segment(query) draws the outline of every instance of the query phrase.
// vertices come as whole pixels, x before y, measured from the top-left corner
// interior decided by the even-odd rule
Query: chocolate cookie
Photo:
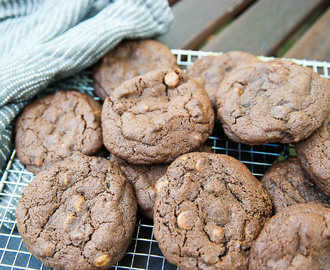
[[[137,205],[133,190],[130,183],[126,179],[116,165],[103,158],[75,155],[62,162],[58,163],[37,175],[24,191],[16,209],[17,227],[26,247],[34,256],[48,267],[59,269],[107,269],[122,258],[131,240],[135,228]]]
[[[258,58],[251,54],[243,52],[237,51],[233,51],[220,55],[207,55],[200,58],[196,60],[192,66],[188,67],[187,72],[189,76],[197,81],[204,87],[208,94],[212,103],[215,107],[215,94],[220,83],[227,74],[231,72],[237,68],[241,67],[250,63],[260,61]]]
[[[251,145],[275,142],[286,143],[297,142],[306,138],[315,130],[320,127],[323,121],[328,115],[330,99],[330,86],[327,80],[323,79],[309,68],[300,66],[290,61],[282,60],[273,60],[265,62],[257,62],[241,68],[230,74],[220,83],[216,96],[218,117],[222,123],[225,133],[231,140]]]
[[[309,137],[307,139],[296,144],[296,149],[297,155],[303,167],[307,172],[318,187],[322,190],[324,194],[330,197],[330,116],[323,122],[321,127],[317,130]]]
[[[189,78],[182,70],[161,70],[153,71],[125,82],[112,93],[104,102],[102,110],[102,125],[104,145],[110,152],[131,163],[136,164],[169,163],[182,154],[193,151],[203,144],[212,132],[214,123],[214,113],[208,96],[204,89],[195,81]]]
[[[96,65],[93,70],[94,86],[96,95],[100,97],[103,100],[110,96],[113,90],[125,81],[153,70],[168,68],[177,68],[177,61],[175,57],[167,46],[154,40],[136,40],[134,41],[124,41],[104,56],[98,65]]]
[[[156,184],[157,195],[154,210],[154,235],[161,250],[169,262],[174,263],[182,269],[243,269],[247,268],[250,247],[259,234],[264,224],[270,216],[272,207],[270,198],[266,190],[264,190],[261,184],[242,163],[232,157],[225,155],[206,153],[189,153],[178,158],[170,165],[165,175]]]
[[[71,156],[76,153],[82,153],[88,155],[95,155],[101,150],[103,146],[101,126],[101,105],[90,96],[86,94],[76,91],[59,91],[54,94],[49,95],[36,100],[27,106],[19,117],[16,124],[16,133],[15,144],[18,158],[29,170],[35,174],[57,162]]]
[[[140,212],[145,216],[149,218],[153,218],[153,208],[156,196],[155,185],[156,181],[162,177],[166,172],[169,165],[167,164],[141,165],[136,165],[130,164],[112,154],[110,156],[110,160],[117,164],[120,168],[129,181],[133,186],[139,207]]]
[[[284,209],[278,213],[268,221],[257,239],[252,246],[249,263],[249,269],[284,269],[282,270],[291,269],[330,269],[330,209],[314,204],[295,204]]]
[[[139,207],[140,212],[145,216],[152,219],[153,217],[153,209],[156,197],[155,184],[166,172],[169,164],[138,165],[130,164],[112,154],[111,154],[109,159],[118,165],[122,170],[124,174],[133,186]],[[200,152],[212,152],[212,147],[204,145],[198,149],[196,149]]]
[[[272,166],[265,174],[261,180],[264,187],[269,193],[271,197],[275,212],[278,212],[282,209],[290,205],[298,203],[313,203],[311,202],[322,204],[329,207],[330,203],[330,199],[325,196],[322,192],[311,180],[307,173],[303,169],[299,161],[295,156],[285,161],[281,161]]]

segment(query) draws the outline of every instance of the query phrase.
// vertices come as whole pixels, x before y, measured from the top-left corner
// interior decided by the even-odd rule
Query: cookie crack
[[[87,122],[84,116],[85,115],[80,115],[80,119],[82,120],[83,124],[83,128],[82,133],[83,135],[81,139],[81,142],[80,142],[83,147],[85,144],[85,140],[87,139],[86,136],[86,132]]]
[[[238,185],[232,182],[228,183],[227,182],[224,178],[222,182],[224,183],[224,184],[226,188],[231,194],[240,204],[245,213],[247,213],[246,208],[245,210],[244,204],[240,197],[232,191],[230,187],[229,188],[228,184],[233,185],[239,186],[239,187],[243,188],[243,186],[242,185]],[[226,172],[223,173],[229,177],[231,177],[231,175]],[[243,191],[245,193],[246,193],[244,189]]]
[[[328,229],[328,227],[325,217],[322,217],[323,220],[326,228]]]
[[[298,200],[289,194],[285,191],[283,186],[280,185],[280,183],[278,183],[271,177],[270,179],[273,184],[280,190],[282,191],[284,196],[288,197],[294,201],[297,202],[301,203],[306,201],[303,197],[299,189],[296,189],[293,185],[289,180],[289,178],[286,182],[286,184],[289,184],[292,191],[293,189],[295,194],[297,192],[300,200]],[[284,177],[285,179],[287,178],[285,177]]]
[[[291,267],[294,260],[298,253],[299,254],[300,254],[304,256],[305,258],[306,256],[306,255],[300,252],[299,251],[301,244],[301,237],[299,232],[301,228],[301,224],[300,223],[297,229],[297,234],[296,232],[298,242],[297,244],[297,248],[291,253],[285,255],[290,256],[289,263],[289,264]],[[282,247],[281,247],[282,249],[284,248]]]

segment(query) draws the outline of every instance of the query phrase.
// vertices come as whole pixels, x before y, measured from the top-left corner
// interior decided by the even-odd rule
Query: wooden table
[[[175,18],[170,30],[167,34],[157,39],[166,44],[171,48],[182,49],[188,49],[219,52],[225,52],[235,50],[245,51],[258,55],[325,61],[330,61],[330,1],[325,0],[202,0],[169,0]]]

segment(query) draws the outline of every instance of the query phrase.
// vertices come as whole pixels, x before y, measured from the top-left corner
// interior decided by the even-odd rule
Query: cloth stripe
[[[11,150],[12,125],[11,124],[15,117],[32,98],[46,87],[52,81],[74,74],[98,61],[106,52],[115,46],[124,38],[147,38],[162,34],[168,30],[173,19],[173,15],[166,0],[119,0],[113,1],[97,0],[42,0],[36,1],[28,0],[0,1],[0,131],[0,167],[3,168]]]

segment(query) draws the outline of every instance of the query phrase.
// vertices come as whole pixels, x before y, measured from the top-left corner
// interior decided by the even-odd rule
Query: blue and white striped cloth
[[[0,0],[0,142],[0,174],[12,150],[11,142],[13,129],[13,120],[31,98],[44,89],[51,81],[71,75],[93,64],[124,38],[145,38],[166,33],[173,19],[173,15],[166,0],[68,0]]]

